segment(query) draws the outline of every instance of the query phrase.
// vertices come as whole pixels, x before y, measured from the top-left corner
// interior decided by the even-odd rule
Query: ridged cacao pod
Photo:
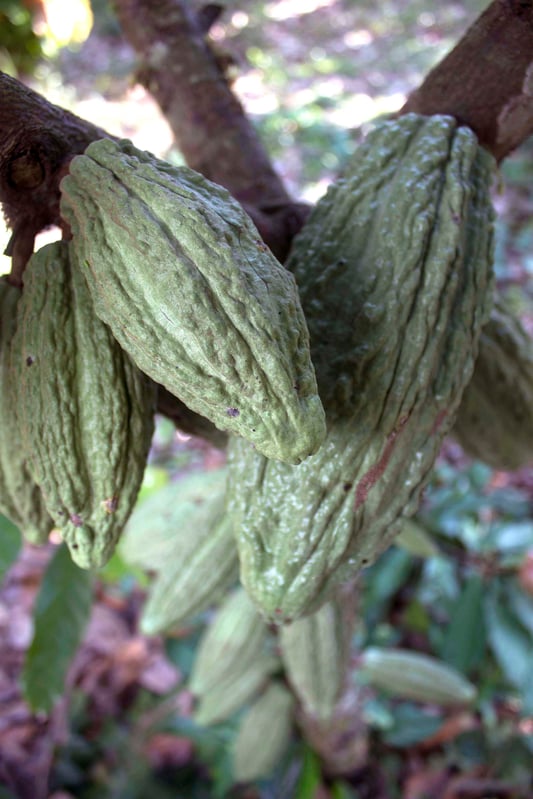
[[[471,703],[476,697],[477,692],[475,686],[460,673],[446,664],[430,656],[402,649],[388,650],[372,646],[363,652],[360,665],[362,677],[376,687],[384,690],[395,697],[443,705],[466,704]]]
[[[520,322],[505,306],[501,301],[497,301],[487,324],[482,331],[472,379],[464,392],[452,434],[468,454],[483,461],[495,469],[514,470],[533,463],[533,341]]]
[[[189,683],[190,690],[197,695],[203,695],[222,682],[236,676],[239,672],[247,670],[249,664],[262,655],[266,648],[270,632],[243,588],[239,588],[228,596],[218,609],[215,616],[204,633],[199,643]]]
[[[208,726],[222,722],[230,717],[239,710],[257,694],[267,683],[271,675],[280,669],[280,659],[268,652],[263,652],[247,663],[245,668],[239,669],[201,695],[193,717],[196,723],[203,726]]]
[[[137,503],[128,521],[119,545],[120,554],[127,563],[150,572],[163,573],[171,568],[175,579],[180,579],[177,569],[183,562],[183,557],[192,546],[197,547],[205,535],[211,535],[222,514],[226,488],[227,469],[223,467],[207,471],[191,472],[169,483]]]
[[[83,155],[73,158],[69,175],[62,182],[62,215],[72,225],[75,256],[87,280],[98,314],[140,368],[196,412],[211,420],[217,427],[247,438],[265,456],[296,463],[317,450],[325,436],[324,412],[318,394],[309,348],[309,337],[294,278],[279,263],[264,244],[248,216],[228,192],[187,167],[177,168],[135,148],[131,143],[102,140],[91,144]]]
[[[241,582],[269,619],[281,622],[311,612],[324,602],[336,584],[351,579],[387,547],[401,527],[400,517],[413,514],[444,437],[453,423],[462,393],[472,374],[480,331],[488,318],[492,301],[492,210],[489,192],[494,160],[479,147],[473,133],[449,117],[408,115],[378,127],[357,150],[350,173],[327,191],[297,239],[287,265],[296,276],[311,336],[312,355],[328,423],[327,439],[319,451],[296,468],[264,459],[243,440],[234,439],[229,446],[229,507],[235,526],[241,566]]]
[[[242,720],[235,740],[233,752],[233,774],[236,782],[247,782],[269,777],[286,750],[290,739],[292,725],[293,697],[280,683],[272,682],[252,705]]]
[[[59,528],[75,562],[83,568],[99,568],[109,559],[135,502],[142,478],[153,430],[154,391],[144,376],[121,349],[109,330],[94,314],[91,298],[83,277],[70,263],[69,244],[56,241],[33,254],[25,270],[23,294],[18,306],[17,330],[12,342],[11,371],[22,440],[32,474],[42,491],[48,511]]]
[[[342,610],[338,602],[332,599],[312,614],[280,628],[279,637],[281,656],[289,682],[307,712],[324,721],[331,717],[343,687],[347,655],[349,650]]]
[[[16,408],[12,390],[12,382],[9,366],[9,347],[16,328],[17,306],[21,293],[19,289],[9,284],[4,276],[0,281],[0,512],[10,519],[20,530],[23,535],[30,543],[36,544],[45,543],[55,524],[46,510],[42,494],[28,468],[27,457],[22,445],[21,437],[16,420]]]
[[[201,524],[196,527],[193,534],[188,530],[175,531],[180,540],[174,544],[181,544],[179,556],[168,562],[168,566],[159,572],[153,584],[141,618],[141,629],[146,634],[153,634],[164,631],[183,623],[186,619],[204,611],[220,599],[221,595],[238,579],[238,555],[233,536],[231,521],[224,516],[225,506],[224,497],[216,497],[212,502],[208,518],[204,517]]]

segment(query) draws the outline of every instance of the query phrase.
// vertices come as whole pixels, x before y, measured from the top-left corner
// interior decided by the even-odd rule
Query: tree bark
[[[83,152],[91,141],[108,135],[101,129],[61,108],[51,104],[47,100],[18,81],[0,72],[0,199],[8,225],[13,232],[5,254],[12,256],[12,282],[21,285],[23,268],[33,251],[35,235],[47,226],[63,224],[59,213],[59,182],[68,169],[68,164],[74,155]]]
[[[207,29],[215,16],[192,12],[186,0],[163,0],[156,4],[148,0],[115,0],[115,7],[125,36],[137,53],[141,62],[137,77],[159,104],[174,134],[177,144],[189,166],[227,189],[244,206],[274,253],[280,260],[284,260],[292,238],[308,216],[308,207],[292,200],[274,169],[258,135],[228,83],[216,55],[206,39]]]
[[[533,133],[533,0],[495,0],[471,27],[453,50],[428,75],[419,89],[412,93],[400,113],[414,112],[426,115],[449,114],[474,130],[482,145],[500,161]]]

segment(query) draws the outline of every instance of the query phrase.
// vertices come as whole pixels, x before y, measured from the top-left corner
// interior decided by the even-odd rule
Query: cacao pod
[[[519,320],[505,306],[502,301],[496,301],[489,320],[481,334],[478,356],[474,368],[473,376],[464,393],[452,433],[467,454],[483,461],[495,469],[514,470],[533,463],[533,342]]]
[[[241,565],[241,582],[269,620],[281,622],[312,612],[327,599],[335,585],[351,579],[389,545],[401,526],[401,517],[413,514],[443,440],[452,425],[464,388],[471,376],[480,331],[489,316],[492,299],[492,210],[489,192],[494,159],[479,147],[473,133],[448,116],[423,117],[412,114],[380,125],[357,150],[350,173],[327,191],[296,240],[287,265],[296,276],[311,336],[312,355],[328,425],[327,439],[319,451],[296,468],[264,459],[243,440],[233,439],[229,447],[229,508],[235,527]]]
[[[331,717],[342,690],[345,676],[346,661],[349,650],[342,610],[339,604],[334,600],[330,600],[312,614],[280,628],[279,637],[281,656],[289,682],[307,712],[324,721]]]
[[[154,391],[144,376],[121,349],[106,326],[95,316],[90,295],[81,274],[70,266],[69,245],[65,242],[56,242],[41,249],[30,258],[24,274],[24,290],[18,305],[17,329],[12,342],[11,371],[22,440],[32,474],[42,491],[48,511],[59,528],[75,562],[82,568],[99,568],[108,560],[135,502],[142,478],[153,430]]]
[[[171,568],[175,578],[180,579],[176,569],[183,561],[183,556],[191,546],[197,546],[205,534],[211,535],[214,525],[220,517],[225,495],[227,469],[225,467],[208,471],[192,472],[166,485],[138,503],[130,516],[119,544],[120,554],[127,564],[149,571],[161,573]]]
[[[11,376],[9,369],[9,347],[16,328],[17,305],[21,295],[20,290],[8,283],[7,278],[0,279],[0,511],[14,523],[29,542],[35,544],[45,543],[55,524],[48,513],[40,490],[30,473],[16,420],[16,407],[12,391]]]
[[[68,176],[61,182],[62,214],[72,227],[74,252],[89,285],[97,313],[141,369],[195,411],[213,422],[219,428],[248,438],[265,456],[296,463],[317,450],[325,436],[324,412],[317,391],[316,380],[310,357],[308,332],[293,276],[282,267],[264,244],[250,219],[228,192],[186,167],[177,168],[136,149],[131,143],[102,140],[91,144],[83,155],[73,158]]]
[[[247,782],[269,777],[286,750],[290,739],[292,723],[293,698],[286,688],[276,682],[271,682],[260,697],[253,703],[242,720],[235,740],[233,752],[233,774],[236,782]]]
[[[246,668],[237,670],[201,696],[193,716],[196,723],[203,726],[209,726],[226,720],[239,710],[257,694],[264,686],[272,674],[279,670],[280,666],[279,659],[275,656],[267,653],[263,653],[247,663]]]
[[[210,514],[195,530],[193,535],[183,527],[175,543],[175,547],[180,549],[179,557],[169,561],[166,567],[160,571],[153,584],[141,618],[141,630],[146,634],[155,634],[179,625],[186,619],[206,610],[238,579],[238,557],[231,522],[224,515],[224,499],[216,496],[211,506]]]
[[[369,682],[376,687],[386,691],[395,697],[443,705],[466,704],[471,703],[476,697],[477,692],[475,686],[471,683],[459,672],[431,656],[400,649],[388,650],[372,646],[364,651],[361,658],[361,675]]]
[[[199,643],[189,683],[190,690],[197,695],[203,695],[222,682],[236,676],[247,669],[248,665],[263,654],[267,646],[269,631],[243,588],[239,588],[228,596],[218,609],[214,618],[208,626]]]

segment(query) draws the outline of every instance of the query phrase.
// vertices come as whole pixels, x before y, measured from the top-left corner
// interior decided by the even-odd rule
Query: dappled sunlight
[[[234,90],[241,100],[250,114],[257,115],[263,115],[272,113],[279,110],[279,100],[278,95],[267,87],[264,83],[264,76],[261,70],[252,70],[240,76],[233,85]]]
[[[242,11],[236,11],[231,15],[230,23],[234,29],[239,30],[243,29],[248,25],[249,21],[249,15]]]
[[[279,0],[276,2],[272,2],[267,4],[264,11],[265,15],[273,20],[280,21],[311,13],[319,9],[335,5],[336,0]]]
[[[36,236],[35,240],[34,251],[36,251],[47,245],[57,241],[61,240],[62,236],[62,232],[60,228],[56,226],[53,226],[41,232]]]
[[[0,274],[8,274],[11,270],[11,258],[5,255],[3,255],[10,237],[10,231],[6,229],[4,220],[0,218]],[[54,226],[43,231],[36,236],[34,250],[35,251],[50,243],[61,239],[62,233],[58,227]]]
[[[61,47],[72,43],[79,44],[87,40],[93,25],[93,15],[90,3],[86,0],[70,0],[66,2],[62,0],[46,0],[42,5],[43,15],[39,20],[38,16],[33,24],[37,32],[51,40],[55,47]]]
[[[402,93],[395,93],[390,95],[381,95],[373,98],[366,94],[358,94],[339,100],[334,109],[327,115],[330,123],[349,129],[358,127],[380,115],[393,113],[397,111],[405,104],[406,96]]]
[[[4,219],[0,215],[0,274],[5,274],[10,272],[11,268],[11,259],[3,254],[7,246],[10,236],[10,231],[7,230]]]
[[[96,94],[90,98],[82,101],[77,105],[76,113],[82,117],[104,128],[114,135],[132,139],[138,148],[148,150],[159,157],[165,154],[173,146],[173,136],[169,125],[156,102],[139,83],[128,90],[124,96],[118,100],[110,100],[100,95]]]
[[[368,29],[360,29],[358,30],[348,31],[343,37],[344,44],[348,47],[354,49],[365,46],[372,43],[375,37]]]

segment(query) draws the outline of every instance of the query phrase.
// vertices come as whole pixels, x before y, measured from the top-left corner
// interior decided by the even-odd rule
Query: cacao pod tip
[[[320,398],[317,396],[308,398],[299,418],[284,425],[271,424],[265,425],[265,435],[253,443],[253,448],[264,457],[292,465],[298,465],[311,456],[317,453],[326,438],[326,424],[325,413]],[[246,440],[254,441],[248,432],[243,435]],[[253,430],[254,435],[257,430]],[[276,430],[272,429],[276,426]]]
[[[362,655],[361,662],[362,672],[372,685],[396,696],[417,701],[439,704],[445,706],[457,704],[470,704],[477,698],[477,688],[459,672],[447,664],[431,656],[402,649],[383,649],[379,647],[368,647]]]
[[[147,636],[151,636],[156,635],[162,631],[161,626],[156,617],[148,615],[142,615],[140,619],[139,625],[139,629],[142,634]]]
[[[60,531],[62,537],[69,549],[73,561],[81,568],[86,570],[99,569],[106,565],[114,550],[115,540],[97,534],[93,527],[83,523],[80,517],[72,514],[70,521]]]

